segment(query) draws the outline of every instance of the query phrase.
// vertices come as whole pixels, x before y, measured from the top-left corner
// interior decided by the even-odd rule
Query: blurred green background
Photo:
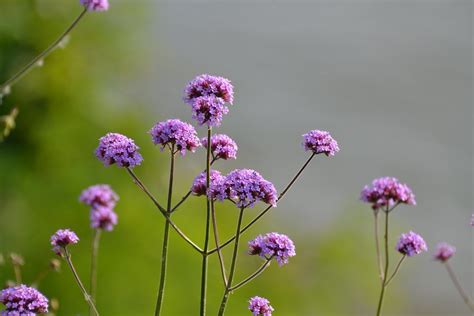
[[[173,37],[173,25],[178,25],[175,36],[181,32],[181,11],[195,12],[196,4],[181,3],[172,10],[170,3],[111,1],[110,12],[88,14],[71,36],[70,43],[52,54],[41,69],[35,69],[15,86],[0,108],[0,116],[16,106],[20,111],[16,128],[5,142],[0,144],[0,253],[17,252],[25,257],[24,282],[31,282],[53,256],[48,238],[59,228],[72,228],[82,240],[72,249],[74,261],[83,280],[87,281],[91,236],[87,208],[77,202],[81,190],[92,184],[108,182],[120,196],[118,206],[119,224],[113,232],[102,234],[99,259],[98,307],[103,315],[151,315],[154,308],[159,272],[163,219],[143,193],[133,184],[125,171],[114,167],[105,168],[93,155],[99,137],[109,131],[119,132],[135,139],[146,161],[134,170],[163,202],[167,181],[168,156],[154,147],[147,132],[155,122],[179,115],[184,120],[191,121],[190,113],[179,97],[186,81],[203,72],[222,74],[233,79],[232,50],[239,56],[246,53],[232,48],[224,62],[209,55],[184,71],[193,62],[183,57],[187,50],[201,50],[197,43]],[[373,251],[371,210],[357,201],[358,190],[373,177],[384,175],[382,170],[401,173],[421,187],[421,176],[404,168],[405,164],[417,164],[398,158],[363,178],[348,176],[358,182],[349,194],[342,181],[328,178],[327,171],[363,168],[354,160],[316,159],[302,184],[296,185],[284,200],[299,199],[295,204],[283,203],[273,212],[244,235],[244,243],[258,234],[271,231],[286,233],[295,241],[298,255],[282,268],[274,264],[261,277],[232,295],[227,315],[246,315],[248,298],[255,295],[267,297],[276,310],[275,315],[369,315],[373,313],[379,290]],[[252,104],[239,101],[226,118],[235,134],[244,158],[235,162],[218,162],[216,168],[226,172],[237,167],[257,168],[280,189],[307,157],[299,147],[301,131],[299,124],[313,128],[336,130],[335,137],[342,140],[341,155],[345,155],[344,139],[355,130],[345,132],[320,108],[318,119],[311,118],[305,103],[294,103],[282,97],[292,105],[274,109],[279,116],[268,118],[268,124],[259,125],[263,138],[289,137],[293,145],[268,145],[271,155],[259,156],[252,125],[241,124],[253,112],[261,121],[272,107],[271,101],[255,111]],[[4,81],[56,38],[82,9],[75,1],[35,0],[1,0],[0,5],[0,83]],[[197,315],[199,302],[200,256],[172,233],[164,315]],[[446,295],[441,308],[429,299],[420,303],[412,293],[428,291],[434,287],[430,276],[424,276],[424,281],[419,284],[394,282],[386,300],[387,315],[455,315],[468,315],[445,277],[441,278]],[[87,307],[69,271],[64,266],[60,274],[50,274],[39,289],[50,298],[57,298],[60,303],[59,315],[86,315]],[[204,233],[205,200],[193,197],[189,199],[174,218],[185,232],[201,245]],[[204,166],[203,150],[178,159],[175,202],[187,191],[194,177]],[[215,315],[223,292],[216,257],[211,257],[208,299],[208,314]],[[237,212],[232,206],[217,204],[222,239],[233,234]],[[246,255],[243,244],[236,279],[244,277],[259,267],[260,260]],[[313,199],[294,193],[304,187],[309,194],[333,187],[327,201],[339,200],[335,205],[319,204],[317,193]],[[243,98],[248,85],[235,64],[236,98]],[[267,66],[254,55],[244,61],[251,69],[252,57],[256,58],[255,74],[249,72],[244,76],[260,78]],[[13,278],[13,269],[7,264],[0,267],[0,285]],[[257,40],[275,50],[275,38],[262,31]],[[197,12],[193,18],[212,29],[221,27],[221,21],[203,20]],[[407,229],[401,221],[394,224],[393,245],[398,233]],[[444,273],[425,256],[424,263],[436,274]],[[269,97],[269,87],[263,85],[251,92]],[[303,67],[307,63],[292,56],[287,62]],[[415,263],[403,267],[405,275],[413,275]],[[283,26],[282,37],[291,38],[296,34]],[[427,229],[430,243],[435,241],[436,230]],[[250,5],[242,2],[236,14],[242,14]],[[247,211],[247,219],[252,218],[262,207]],[[287,127],[280,125],[281,116],[290,116]],[[347,112],[336,108],[334,115],[344,118]],[[206,37],[206,33],[194,34],[188,29],[193,38]],[[227,12],[233,9],[221,4],[218,8]],[[273,156],[279,167],[267,163]],[[313,91],[295,92],[312,97]],[[170,72],[179,73],[179,77],[166,77]],[[274,93],[286,93],[277,86]],[[469,279],[469,267],[462,272]],[[370,153],[357,159],[368,160]],[[181,49],[184,42],[193,46]],[[217,54],[223,49],[216,44]],[[277,149],[285,152],[280,158]],[[425,221],[418,217],[418,225]]]

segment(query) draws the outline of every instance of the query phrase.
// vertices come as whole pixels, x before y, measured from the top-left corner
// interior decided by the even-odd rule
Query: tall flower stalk
[[[205,227],[204,244],[202,256],[201,288],[200,309],[200,315],[203,316],[206,314],[206,302],[207,292],[208,258],[209,254],[208,253],[210,234],[211,214],[211,201],[210,197],[206,196],[206,218]],[[206,188],[210,188],[210,184],[211,182],[210,178],[211,154],[211,146],[207,146],[206,155]],[[207,143],[210,144],[211,142],[212,131],[212,127],[210,125],[207,130]]]
[[[160,315],[162,307],[164,296],[166,280],[167,268],[167,262],[169,239],[169,231],[170,225],[168,221],[165,221],[164,231],[163,236],[163,240],[161,262],[161,266],[159,286],[155,311],[156,316]],[[170,169],[168,189],[167,207],[166,210],[168,216],[172,215],[171,214],[172,204],[173,183],[174,179],[175,151],[175,146],[173,143],[170,148]]]
[[[73,274],[75,280],[83,295],[85,300],[96,316],[99,316],[99,313],[90,295],[83,284],[74,266],[71,258],[71,254],[67,247],[70,245],[78,243],[79,239],[76,234],[72,231],[68,229],[61,229],[51,236],[51,243],[54,252],[64,258]]]

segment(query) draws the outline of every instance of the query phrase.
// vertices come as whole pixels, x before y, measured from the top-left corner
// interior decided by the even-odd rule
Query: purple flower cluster
[[[223,182],[219,183],[215,187],[211,187],[210,194],[217,197],[218,200],[230,199],[236,202],[237,207],[242,208],[249,207],[253,207],[256,202],[262,201],[275,207],[278,199],[277,192],[272,183],[266,180],[256,171],[249,169],[236,169],[228,174]]]
[[[196,99],[192,106],[192,118],[196,120],[200,126],[206,124],[209,126],[220,126],[224,115],[228,113],[229,111],[228,107],[226,107],[222,99],[211,96],[204,96]]]
[[[109,6],[108,0],[80,0],[80,3],[89,11],[104,11],[108,10]]]
[[[266,299],[262,297],[256,296],[252,297],[249,301],[249,305],[248,307],[254,316],[271,316],[274,309],[270,304],[269,300]]]
[[[231,159],[236,159],[238,147],[234,140],[233,140],[228,136],[224,134],[216,134],[211,137],[211,147],[212,157],[215,159],[222,159],[226,160]],[[207,138],[202,138],[201,142],[202,142],[203,146],[207,149]]]
[[[473,225],[474,227],[474,214],[472,214],[470,223],[472,227]]]
[[[361,193],[361,200],[368,203],[371,203],[374,210],[387,207],[390,208],[401,203],[411,205],[416,205],[415,197],[411,189],[405,184],[400,183],[396,178],[390,177],[381,177],[383,178],[374,179],[371,186],[365,186]]]
[[[228,113],[229,110],[225,103],[233,104],[233,87],[228,79],[221,77],[203,74],[189,82],[185,89],[184,101],[192,107],[193,118],[196,119],[199,125],[218,126],[221,124],[223,115]]]
[[[200,97],[207,96],[211,96],[222,99],[226,103],[233,104],[233,87],[231,83],[228,79],[221,77],[207,74],[203,74],[194,78],[185,88],[184,96],[184,100],[188,105],[193,105],[195,100]]]
[[[337,141],[333,139],[329,132],[325,131],[317,130],[312,130],[307,133],[303,135],[304,140],[302,145],[306,151],[311,151],[315,154],[319,154],[323,153],[327,156],[334,156],[341,149],[339,149]]]
[[[259,235],[253,240],[248,243],[250,255],[258,255],[264,258],[268,259],[274,257],[277,261],[280,266],[288,263],[289,258],[296,255],[295,248],[293,241],[287,236],[283,234],[273,232],[263,235]]]
[[[119,199],[118,195],[114,192],[110,186],[105,184],[98,184],[89,187],[82,191],[81,196],[80,194],[79,200],[83,203],[92,207],[101,207],[99,206],[113,208],[118,200]]]
[[[95,229],[102,229],[108,231],[112,231],[114,227],[118,222],[118,217],[116,213],[110,208],[106,207],[97,207],[91,209],[90,214],[91,227]]]
[[[117,215],[114,211],[115,205],[119,198],[117,194],[113,191],[109,185],[100,184],[98,185],[94,185],[89,187],[82,192],[79,199],[85,204],[91,206],[90,215],[91,227],[95,229],[102,229],[107,231],[111,231],[118,221]]]
[[[447,243],[443,242],[438,244],[437,247],[435,254],[433,255],[434,259],[444,262],[451,258],[455,253],[457,249],[453,246]]]
[[[410,257],[420,253],[428,250],[427,246],[423,238],[419,235],[411,231],[410,232],[402,234],[399,239],[398,244],[397,242],[396,248],[400,253]]]
[[[95,152],[98,159],[102,161],[106,166],[116,164],[121,167],[127,167],[132,168],[137,165],[140,165],[143,159],[141,155],[138,151],[139,147],[135,145],[133,140],[121,134],[115,133],[109,133],[99,139],[99,145]]]
[[[43,314],[48,313],[48,299],[36,289],[25,285],[19,285],[19,286],[3,289],[0,293],[0,302],[5,305],[6,309],[0,313],[3,316],[34,316],[38,314]]]
[[[206,172],[203,172],[195,178],[192,186],[191,191],[194,195],[198,196],[207,195],[213,199],[217,198],[215,195],[216,191],[212,189],[220,185],[225,179],[225,177],[221,175],[220,171],[214,170],[210,170],[210,189],[208,193],[207,186],[207,181],[206,176],[207,176]]]
[[[194,152],[201,144],[196,132],[193,126],[178,119],[169,119],[169,120],[155,124],[149,132],[152,137],[154,144],[162,146],[162,150],[166,146],[175,146],[175,150],[179,151],[184,156],[187,151]]]
[[[50,242],[53,247],[53,251],[57,254],[61,254],[61,249],[69,245],[73,244],[77,244],[79,240],[78,236],[72,231],[68,229],[61,229],[51,236],[50,241]]]

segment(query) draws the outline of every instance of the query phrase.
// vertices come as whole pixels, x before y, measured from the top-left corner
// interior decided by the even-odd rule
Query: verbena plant
[[[209,256],[218,256],[222,287],[222,297],[217,316],[225,316],[226,306],[233,292],[248,284],[262,274],[273,260],[283,267],[296,253],[294,243],[287,235],[274,232],[259,235],[247,242],[247,254],[262,257],[262,265],[242,280],[236,280],[235,276],[244,233],[274,207],[287,193],[316,155],[333,156],[339,151],[338,144],[327,131],[313,130],[303,135],[303,149],[309,153],[307,159],[287,185],[278,193],[273,184],[253,169],[237,169],[223,176],[215,167],[216,162],[237,158],[238,146],[228,135],[215,133],[234,102],[234,88],[227,78],[205,74],[196,77],[185,87],[183,101],[191,107],[192,117],[198,125],[206,127],[206,137],[200,139],[194,126],[175,118],[156,123],[149,132],[153,143],[169,156],[169,178],[167,199],[164,203],[158,200],[137,175],[134,170],[143,160],[138,147],[132,139],[117,133],[109,133],[102,137],[95,152],[98,159],[106,166],[114,165],[126,171],[134,182],[150,199],[164,220],[160,274],[154,315],[161,315],[162,307],[166,302],[165,294],[170,231],[177,233],[202,260],[200,293],[196,293],[196,298],[200,297],[200,307],[195,314],[206,315]],[[427,251],[427,245],[421,236],[411,231],[401,235],[395,248],[401,255],[394,269],[390,273],[389,216],[400,204],[415,205],[415,196],[408,186],[391,177],[384,177],[375,180],[361,191],[361,200],[371,204],[374,217],[375,250],[381,287],[375,315],[381,315],[384,300],[388,286],[397,274],[405,259]],[[71,257],[70,246],[79,242],[78,236],[71,229],[61,229],[53,234],[50,241],[54,252],[65,260],[90,309],[90,315],[99,315],[95,297],[97,282],[97,260],[101,233],[105,231],[112,231],[118,220],[114,209],[119,197],[109,185],[100,184],[87,187],[80,195],[79,200],[90,207],[90,223],[94,233],[91,248],[91,262],[88,286],[84,285],[74,266]],[[11,281],[0,293],[0,302],[6,305],[2,315],[8,316],[46,314],[50,305],[55,312],[57,303],[49,300],[36,289],[49,271],[58,271],[60,261],[52,259],[49,265],[29,286],[23,284],[21,273],[23,258],[12,253],[9,257],[15,272],[15,281]],[[173,213],[186,207],[186,201],[192,196],[205,199],[205,213],[204,245],[199,245],[185,234],[173,220]],[[175,160],[194,152],[200,148],[205,148],[206,156],[202,172],[196,176],[188,192],[173,206]],[[81,0],[84,9],[67,30],[47,49],[0,87],[1,94],[6,95],[14,84],[39,63],[60,44],[88,11],[105,11],[108,7],[108,0]],[[233,203],[238,214],[234,235],[226,241],[219,240],[219,227],[217,219],[217,209],[222,202]],[[440,243],[433,257],[444,264],[458,291],[468,306],[474,311],[473,303],[461,286],[448,262],[455,252],[455,248],[445,243]],[[250,298],[248,308],[254,316],[271,316],[274,309],[265,297],[255,296]],[[257,216],[244,225],[244,218],[248,210],[259,203],[267,204]],[[380,246],[379,225],[379,214],[384,214],[383,252]],[[231,258],[226,258],[221,250],[227,247],[233,247]],[[0,255],[0,263],[4,260]]]

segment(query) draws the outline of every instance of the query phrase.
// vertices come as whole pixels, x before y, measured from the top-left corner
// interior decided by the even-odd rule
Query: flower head
[[[387,207],[390,208],[401,203],[411,205],[416,205],[415,196],[410,188],[405,184],[400,183],[397,178],[387,177],[381,177],[383,178],[374,179],[371,186],[365,186],[361,193],[361,200],[368,203],[371,203],[374,210]]]
[[[253,240],[248,243],[250,255],[258,255],[264,258],[270,259],[274,257],[280,266],[288,263],[289,258],[296,255],[294,243],[288,236],[274,232],[263,235],[259,235]]]
[[[132,168],[137,165],[140,165],[143,159],[141,155],[138,151],[139,147],[135,145],[133,140],[121,134],[115,133],[109,133],[99,139],[99,145],[96,150],[96,157],[103,162],[105,166],[116,164],[121,167],[127,167]]]
[[[339,149],[337,141],[331,137],[330,133],[326,131],[316,130],[312,130],[307,133],[303,135],[304,140],[303,143],[304,149],[307,151],[311,151],[315,154],[323,153],[327,156],[333,156],[341,149]]]
[[[85,204],[94,207],[108,207],[113,208],[118,200],[119,199],[118,195],[114,192],[110,186],[105,184],[94,185],[89,187],[82,191],[79,200]]]
[[[3,316],[34,316],[38,314],[43,314],[48,313],[48,299],[36,289],[25,285],[21,285],[4,289],[0,293],[0,302],[7,308],[0,314]]]
[[[401,235],[397,244],[396,248],[400,253],[410,257],[420,253],[428,250],[427,246],[425,242],[421,236],[411,231]]]
[[[249,301],[249,305],[248,307],[254,316],[271,316],[274,309],[270,304],[269,300],[266,299],[262,297],[256,296],[252,297]]]
[[[118,218],[116,213],[112,209],[108,207],[99,206],[91,209],[90,214],[91,227],[95,229],[102,229],[108,231],[112,231],[114,227],[118,222]]]
[[[232,159],[236,159],[238,147],[234,140],[233,140],[228,136],[224,134],[216,134],[211,137],[211,149],[212,155],[214,159],[225,159],[223,160]],[[202,138],[201,141],[204,147],[207,149],[207,138]]]
[[[201,144],[194,127],[188,123],[183,122],[178,119],[169,119],[169,120],[155,124],[149,132],[152,137],[154,144],[162,146],[162,150],[166,145],[170,146],[174,145],[176,150],[180,151],[181,155],[185,155],[186,151],[194,152]]]
[[[470,223],[472,227],[473,225],[474,227],[474,214],[472,214]]]
[[[228,174],[223,182],[214,189],[222,193],[217,196],[220,201],[226,198],[236,201],[236,205],[240,208],[245,207],[253,207],[256,202],[262,201],[275,207],[278,199],[276,190],[272,183],[266,180],[256,171],[249,169],[236,169]]]
[[[108,0],[80,0],[80,3],[89,11],[104,11],[108,10],[109,6]]]
[[[225,103],[233,104],[233,87],[231,83],[228,79],[222,77],[206,74],[202,74],[193,79],[191,82],[189,82],[185,88],[184,94],[184,101],[189,105],[193,106],[197,98],[210,96],[221,99]]]
[[[224,105],[224,101],[220,98],[217,98],[213,96],[203,96],[195,99],[192,105],[193,118],[197,121],[200,126],[206,124],[209,126],[220,126],[223,118],[223,115],[228,113],[229,111],[228,107]]]
[[[457,249],[453,246],[447,243],[443,242],[438,244],[437,247],[436,251],[433,255],[434,259],[444,262],[451,258],[455,253]]]
[[[53,247],[53,251],[58,254],[60,254],[60,250],[65,247],[71,244],[75,244],[78,243],[79,239],[76,234],[72,231],[68,229],[61,229],[51,236],[50,240],[51,244]]]
[[[196,177],[191,188],[192,193],[197,196],[207,195],[213,199],[216,198],[217,192],[213,189],[220,184],[225,180],[225,177],[221,175],[220,171],[214,170],[210,170],[210,189],[208,193],[207,186],[207,176],[206,172],[203,172]],[[212,191],[214,193],[209,193]]]

